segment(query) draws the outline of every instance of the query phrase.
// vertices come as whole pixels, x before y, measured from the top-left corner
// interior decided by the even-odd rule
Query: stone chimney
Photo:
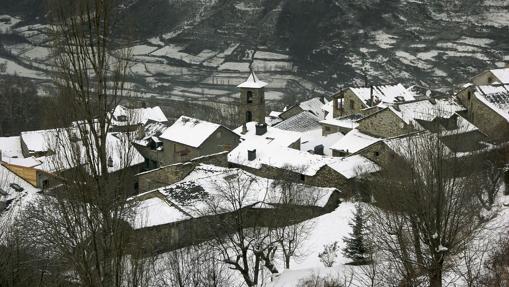
[[[262,135],[266,133],[267,131],[267,124],[265,123],[257,123],[255,127],[256,129],[256,135]]]
[[[371,84],[370,89],[370,106],[374,106],[374,102],[373,91],[374,88]]]
[[[252,149],[247,151],[248,153],[248,160],[251,161],[255,160],[256,158],[256,149]]]
[[[314,154],[319,155],[324,155],[324,146],[321,144],[314,147]]]

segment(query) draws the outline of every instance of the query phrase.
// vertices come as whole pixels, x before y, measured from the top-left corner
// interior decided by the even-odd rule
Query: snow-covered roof
[[[386,106],[398,102],[412,101],[419,97],[412,91],[406,88],[401,84],[396,85],[389,85],[373,86],[373,96],[374,104],[369,104],[371,96],[371,87],[349,88],[366,106]]]
[[[137,200],[134,207],[135,215],[132,224],[134,229],[156,226],[186,220],[191,218],[191,216],[175,206],[165,199],[163,194],[158,191],[152,191],[140,194],[131,199]]]
[[[13,136],[11,137],[0,137],[0,150],[3,158],[8,157],[12,158],[15,157],[23,157],[22,151],[21,147],[20,136]]]
[[[419,120],[432,121],[437,117],[448,118],[452,116],[456,113],[460,111],[464,111],[466,109],[464,107],[450,99],[436,99],[431,101],[429,100],[424,100],[406,103],[399,104],[395,106],[389,108],[407,124],[414,123],[415,120]]]
[[[256,169],[260,169],[264,165],[287,170],[309,176],[314,176],[323,167],[327,165],[329,166],[347,178],[351,178],[353,173],[356,172],[357,165],[353,162],[358,158],[351,160],[345,160],[344,158],[332,157],[326,157],[321,155],[317,155],[307,152],[279,146],[262,146],[254,148],[247,142],[243,142],[228,154],[228,162]],[[256,150],[255,160],[249,160],[248,155],[248,151]],[[361,161],[357,164],[367,165],[367,158]],[[366,168],[366,172],[374,172],[373,168]]]
[[[322,156],[310,154],[310,153],[286,147],[273,145],[262,145],[254,146],[248,142],[243,142],[228,154],[228,162],[257,169],[260,169],[264,165],[288,170],[309,176],[314,176],[327,162]],[[248,151],[256,149],[256,157],[253,161],[248,159]]]
[[[509,122],[509,85],[487,85],[485,86],[477,86],[474,95],[482,102],[504,118]]]
[[[499,69],[493,69],[489,71],[498,79],[496,81],[503,84],[509,84],[509,68],[501,68]]]
[[[308,111],[304,111],[289,118],[273,126],[279,129],[291,131],[302,132],[316,129],[321,127],[319,121],[321,119],[314,114]]]
[[[247,133],[242,134],[242,125],[233,131],[241,136],[241,140],[248,142],[254,147],[267,145],[271,145],[282,146],[287,147],[296,142],[300,140],[301,133],[279,129],[277,128],[268,126],[266,134],[260,135],[256,135],[256,122],[250,122],[246,124],[247,129]]]
[[[46,152],[50,150],[54,147],[55,143],[62,135],[66,134],[65,129],[50,129],[46,130],[29,131],[21,132],[20,136],[22,141],[24,142],[29,152]]]
[[[275,180],[259,177],[240,169],[232,168],[226,168],[209,165],[200,165],[180,182],[159,189],[173,205],[178,206],[178,208],[193,217],[199,217],[211,214],[210,206],[213,205],[217,212],[224,213],[234,211],[239,205],[237,202],[235,208],[228,203],[226,191],[231,190],[227,186],[233,182],[235,186],[243,186],[245,190],[238,190],[242,195],[242,207],[253,206],[260,204],[264,206],[284,203],[284,193],[281,186]],[[299,184],[295,184],[295,188],[292,189],[292,196],[296,199],[295,204],[299,205],[325,207],[331,195],[336,189],[310,186]]]
[[[164,131],[160,138],[164,139],[196,148],[202,145],[221,125],[197,119],[184,116],[181,116],[176,122]]]
[[[324,106],[328,104],[328,102],[319,97],[316,97],[300,103],[299,106],[302,110],[311,112],[313,114],[319,118],[320,120],[325,119],[326,112],[323,108]]]
[[[359,124],[358,124],[356,119],[352,119],[351,117],[347,117],[343,118],[331,118],[321,121],[320,122],[320,123],[328,125],[346,128],[352,129],[357,128]]]
[[[354,153],[381,140],[380,138],[376,138],[365,134],[356,129],[349,132],[331,147],[331,149],[350,153]]]
[[[40,170],[48,172],[56,172],[72,168],[81,165],[86,165],[90,164],[87,159],[87,151],[83,146],[81,140],[69,140],[69,131],[64,131],[57,136],[61,139],[58,143],[58,147],[54,148],[55,153],[48,155],[36,158],[41,164],[34,167]],[[125,133],[108,133],[106,139],[106,149],[108,157],[112,159],[112,166],[108,166],[108,172],[114,172],[125,168],[143,163],[144,159],[142,155],[131,145],[131,137]],[[76,157],[75,151],[80,151],[79,158]]]
[[[112,125],[117,126],[124,126],[129,125],[144,124],[151,120],[157,122],[167,122],[168,120],[164,114],[159,106],[154,107],[142,108],[129,108],[119,105],[115,107],[113,112]]]
[[[138,144],[143,146],[147,146],[150,140],[153,140],[157,142],[160,141],[158,137],[162,135],[164,131],[168,128],[168,124],[159,122],[154,122],[150,121],[143,126],[143,129],[142,134],[140,134],[138,138],[134,142]]]
[[[249,76],[247,80],[236,87],[241,88],[251,88],[258,89],[267,86],[267,83],[260,80],[258,78],[254,72],[255,71],[251,71]]]
[[[373,173],[379,171],[380,167],[376,164],[363,156],[357,155],[347,157],[343,158],[340,160],[331,161],[328,165],[333,169],[344,176],[345,178],[350,179],[363,174]]]
[[[313,130],[310,131],[302,132],[301,141],[301,151],[313,151],[315,147],[319,145],[323,145],[325,155],[332,156],[332,152],[330,148],[336,142],[343,137],[343,133],[333,133],[323,136],[322,133],[322,128]]]

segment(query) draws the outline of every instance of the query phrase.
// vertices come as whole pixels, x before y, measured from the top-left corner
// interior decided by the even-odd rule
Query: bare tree
[[[132,189],[129,183],[132,176],[130,168],[135,162],[135,151],[130,144],[131,134],[112,134],[108,132],[112,124],[112,111],[126,95],[125,89],[130,51],[121,47],[112,34],[118,15],[117,6],[119,2],[112,0],[91,0],[69,1],[55,0],[50,2],[51,27],[50,36],[54,49],[55,82],[58,92],[55,102],[55,120],[61,128],[48,135],[49,154],[46,159],[48,167],[58,179],[58,184],[49,190],[53,196],[44,196],[27,210],[23,219],[23,230],[25,238],[31,238],[33,245],[48,251],[52,262],[60,262],[60,272],[68,273],[82,286],[143,286],[149,281],[145,274],[145,261],[140,259],[135,247],[130,241],[132,231],[128,223],[133,220],[132,203],[127,200]]]
[[[210,246],[216,250],[222,259],[230,268],[239,272],[248,286],[257,286],[260,282],[260,275],[264,266],[272,273],[278,272],[274,264],[274,256],[277,249],[277,240],[273,231],[263,219],[252,215],[249,209],[253,203],[250,199],[255,189],[254,183],[256,178],[240,171],[239,173],[230,175],[227,180],[218,183],[217,189],[219,193],[207,199],[206,204],[205,215],[211,215],[215,217],[221,216],[221,223],[213,222],[214,237]]]
[[[404,284],[414,284],[425,275],[431,286],[442,286],[442,274],[450,268],[449,259],[463,251],[476,233],[481,225],[476,216],[479,214],[481,208],[474,191],[465,178],[465,170],[469,169],[465,160],[457,156],[443,144],[437,135],[423,134],[417,136],[408,137],[401,145],[398,157],[377,176],[373,178],[372,187],[376,197],[378,206],[372,209],[370,214],[375,244],[380,247],[387,260],[395,260]]]
[[[158,275],[155,281],[155,286],[168,286],[185,287],[189,286],[204,287],[214,286],[213,287],[231,286],[235,285],[232,279],[232,272],[219,260],[220,256],[212,249],[205,245],[199,245],[180,249],[161,255],[156,266],[161,266],[155,270]]]

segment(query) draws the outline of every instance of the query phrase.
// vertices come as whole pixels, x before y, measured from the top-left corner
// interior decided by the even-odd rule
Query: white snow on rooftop
[[[155,195],[147,199],[140,200],[135,207],[135,216],[133,224],[133,228],[136,229],[166,224],[180,221],[190,219],[191,217],[164,199],[164,195],[161,194],[161,197]],[[146,194],[141,194],[134,198],[139,198]]]
[[[196,148],[202,145],[221,125],[213,123],[188,117],[181,116],[176,122],[164,131],[160,138],[164,139]]]
[[[497,78],[498,82],[505,84],[509,84],[509,68],[502,68],[500,69],[496,69],[490,70],[493,75]]]
[[[113,110],[112,125],[117,126],[131,125],[140,124],[144,124],[151,120],[157,122],[167,122],[168,120],[162,111],[160,107],[136,108],[129,108],[119,105]]]
[[[364,157],[359,155],[354,155],[352,156],[343,158],[339,161],[331,161],[328,165],[335,170],[344,176],[345,178],[350,179],[362,174],[366,174],[376,172],[380,170],[380,167],[371,161]]]
[[[321,98],[317,97],[316,97],[309,100],[299,103],[299,107],[305,111],[308,111],[312,113],[320,119],[320,120],[325,119],[326,112],[327,111],[323,109],[323,107],[328,105],[327,101],[323,102]]]
[[[3,158],[8,157],[23,157],[22,152],[20,138],[19,136],[13,136],[11,137],[0,137],[0,150]]]
[[[428,121],[433,121],[436,117],[448,118],[452,116],[457,112],[466,110],[465,108],[451,100],[443,99],[437,99],[432,102],[428,100],[424,100],[407,103],[400,104],[395,107],[390,107],[391,110],[403,120],[406,124],[413,123],[415,119],[423,120]]]
[[[371,106],[387,104],[392,104],[396,102],[400,102],[411,101],[415,100],[418,96],[413,92],[409,89],[405,88],[401,83],[396,85],[389,85],[373,86],[373,96],[374,104],[368,104],[370,100],[371,96],[371,87],[349,88],[362,102],[368,106]]]
[[[486,105],[492,109],[497,113],[509,121],[509,85],[491,85],[487,86],[477,86],[476,90],[474,93],[477,98]]]
[[[259,177],[240,169],[232,168],[226,168],[208,165],[200,165],[183,180],[177,183],[159,189],[171,203],[193,217],[198,217],[210,214],[210,204],[214,205],[215,211],[219,210],[222,212],[230,212],[237,208],[229,205],[225,198],[228,184],[240,185],[247,188],[237,191],[242,193],[242,202],[241,206],[245,207],[253,205],[262,204],[262,206],[283,203],[285,196],[281,186],[277,184],[274,180]],[[296,184],[296,188],[291,190],[298,205],[325,207],[331,195],[336,189],[310,186],[300,184]],[[247,186],[242,184],[250,182]]]
[[[341,133],[334,133],[323,136],[321,128],[314,130],[303,132],[301,138],[301,151],[313,151],[315,147],[319,145],[323,145],[324,149],[324,154],[328,156],[332,156],[332,152],[330,148],[333,144],[340,140],[344,135]]]
[[[364,148],[381,140],[381,139],[370,136],[363,133],[356,129],[349,132],[331,147],[331,149],[345,152],[350,153],[354,153]]]
[[[246,124],[247,129],[247,133],[242,134],[242,126],[234,130],[234,132],[240,135],[242,140],[250,143],[254,147],[262,146],[267,145],[274,145],[287,147],[300,140],[301,136],[301,133],[290,131],[283,130],[273,127],[268,126],[266,134],[260,135],[256,135],[256,122],[250,122]]]
[[[46,152],[50,150],[54,146],[55,142],[61,135],[65,134],[64,129],[50,129],[46,130],[42,130],[21,132],[20,136],[22,140],[26,146],[29,152]]]
[[[258,78],[254,72],[252,70],[247,80],[236,87],[241,88],[252,88],[257,89],[265,87],[267,84],[267,83],[260,80]]]

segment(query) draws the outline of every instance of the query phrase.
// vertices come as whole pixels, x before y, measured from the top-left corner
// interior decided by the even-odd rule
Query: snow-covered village
[[[464,30],[454,30],[468,47],[459,57],[452,41],[447,51],[384,54],[385,65],[365,47],[361,58],[351,55],[344,67],[328,75],[318,57],[319,47],[302,57],[290,47],[286,51],[267,39],[262,44],[259,32],[247,29],[251,18],[268,30],[277,14],[280,24],[286,13],[309,9],[310,26],[319,7],[345,7],[313,0],[267,6],[266,1],[233,1],[218,8],[215,2],[191,4],[201,12],[195,15],[183,8],[190,4],[168,2],[186,19],[167,34],[155,36],[136,30],[140,27],[124,19],[149,9],[136,1],[52,1],[47,11],[30,1],[10,2],[0,20],[0,286],[83,286],[182,287],[235,286],[297,287],[430,286],[509,286],[509,53],[506,40],[477,39]],[[457,26],[454,16],[469,14],[478,36],[492,28],[507,35],[509,5],[492,1],[482,1],[483,25],[469,6],[403,1],[395,7],[427,10],[433,20]],[[373,32],[380,52],[395,48],[401,36],[384,35],[382,29]],[[202,35],[203,24],[213,36],[199,41],[223,41],[219,50],[196,48],[193,36]],[[118,31],[118,25],[134,25],[128,36]],[[367,1],[363,9],[379,10],[378,1]],[[232,18],[219,29],[211,19]],[[234,42],[240,35],[248,35],[253,43]],[[151,11],[155,21],[162,21],[155,5]],[[412,47],[424,50],[427,45],[416,40]],[[425,62],[448,54],[442,61]],[[239,34],[224,36],[231,29]]]

